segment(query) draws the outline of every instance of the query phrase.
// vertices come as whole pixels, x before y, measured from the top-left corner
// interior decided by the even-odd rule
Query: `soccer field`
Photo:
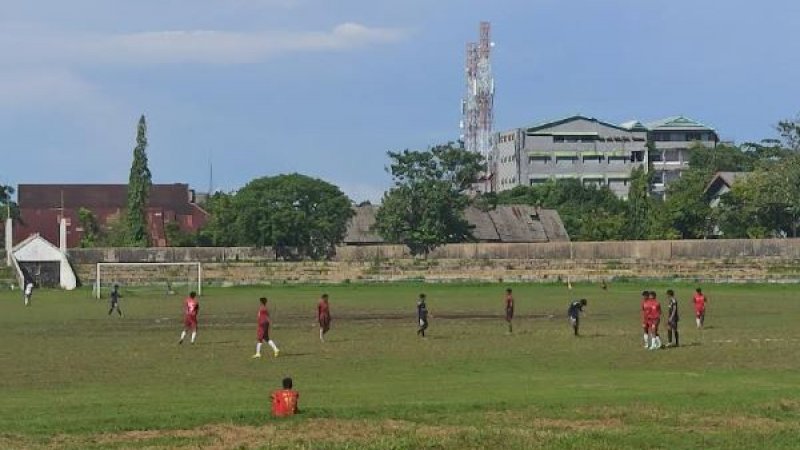
[[[503,284],[424,285],[418,284],[208,288],[201,299],[198,344],[177,346],[182,324],[182,296],[123,291],[124,318],[107,315],[108,301],[92,299],[90,292],[35,291],[32,307],[24,308],[20,292],[0,292],[0,448],[173,448],[454,449],[477,448],[508,449],[800,449],[800,337],[797,326],[800,307],[795,285],[704,285],[709,301],[705,331],[695,330],[690,298],[694,286],[631,282],[612,284],[606,292],[596,285],[576,285],[571,292],[561,285],[512,285],[516,301],[515,330],[508,336],[503,316]],[[638,293],[645,288],[657,290],[663,305],[665,289],[675,288],[681,307],[681,348],[652,351],[642,349]],[[280,358],[250,359],[254,351],[258,297],[268,295],[273,325],[271,335],[281,349]],[[269,418],[269,393],[290,375],[300,393],[301,415],[284,421]],[[319,342],[315,319],[316,302],[322,291],[330,293],[333,325],[325,345]],[[589,299],[579,338],[573,337],[565,315],[570,299],[583,297]],[[425,291],[432,316],[427,340],[416,337],[415,298]]]

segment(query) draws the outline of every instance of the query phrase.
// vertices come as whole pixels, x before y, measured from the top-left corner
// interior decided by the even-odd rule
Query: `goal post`
[[[198,295],[202,295],[202,285],[203,275],[202,262],[184,262],[162,263],[158,262],[134,263],[101,262],[96,264],[96,275],[94,287],[94,292],[97,299],[101,299],[103,287],[113,284],[136,285],[157,285],[164,282],[170,290],[173,283],[180,284],[186,284],[187,288],[195,291]],[[147,280],[136,280],[132,273],[138,270],[147,276]],[[185,278],[181,277],[181,270]]]

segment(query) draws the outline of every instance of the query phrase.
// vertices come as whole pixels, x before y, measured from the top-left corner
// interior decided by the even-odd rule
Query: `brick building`
[[[119,184],[24,184],[17,187],[20,221],[15,222],[14,243],[20,242],[36,232],[49,241],[58,245],[59,239],[59,218],[63,215],[67,220],[67,248],[79,247],[83,232],[79,225],[78,211],[84,207],[93,213],[102,227],[120,216],[127,208],[127,185]],[[172,222],[177,223],[182,231],[195,232],[205,224],[208,218],[208,213],[195,203],[194,192],[185,184],[158,184],[152,186],[147,207],[148,227],[152,246],[163,247],[167,245],[165,230],[166,225]]]

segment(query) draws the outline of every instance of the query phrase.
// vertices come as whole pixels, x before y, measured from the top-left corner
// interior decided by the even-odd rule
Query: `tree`
[[[783,120],[779,122],[776,128],[782,139],[786,148],[794,152],[800,152],[800,116],[792,119]]]
[[[80,208],[78,211],[78,219],[79,225],[83,231],[81,236],[80,247],[87,248],[96,247],[101,244],[102,236],[102,231],[95,215],[89,210],[85,208]]]
[[[298,174],[259,178],[252,181],[236,193],[232,202],[235,217],[233,228],[238,245],[273,246],[281,257],[295,256],[318,259],[328,257],[335,251],[335,245],[343,240],[348,222],[353,213],[350,200],[339,188],[322,180]]]
[[[625,239],[638,240],[649,239],[653,237],[653,213],[654,209],[653,200],[650,194],[650,189],[651,183],[650,174],[642,167],[632,170],[627,205],[627,219],[624,229]]]
[[[133,246],[148,246],[149,238],[146,209],[152,182],[151,173],[148,167],[148,161],[146,153],[147,143],[147,128],[145,116],[143,114],[138,122],[136,145],[130,172],[128,187],[128,207],[127,211],[128,241]]]
[[[668,186],[666,193],[666,199],[661,206],[660,216],[662,229],[679,238],[692,239],[705,238],[710,230],[711,222],[711,208],[705,194],[705,190],[714,175],[705,168],[697,168],[692,166],[690,170],[686,171],[683,175]]]
[[[235,246],[238,242],[238,238],[235,231],[237,215],[233,203],[234,194],[220,192],[216,192],[208,198],[205,208],[209,213],[210,218],[208,222],[199,233],[198,238],[199,245],[218,246]]]
[[[726,237],[771,237],[797,236],[798,222],[800,215],[800,155],[796,154],[779,162],[773,162],[760,167],[745,179],[734,184],[730,192],[722,197],[722,206],[719,214],[720,226]]]
[[[533,186],[518,186],[511,190],[499,193],[497,203],[502,204],[527,204],[557,210],[571,239],[578,241],[616,240],[622,239],[626,208],[623,200],[619,199],[607,186],[599,187],[584,184],[578,179],[560,179]]]
[[[10,211],[12,219],[19,219],[19,211],[16,203],[11,198],[15,191],[13,187],[4,185],[0,185],[0,220],[4,220],[8,218],[8,212]]]
[[[167,241],[167,245],[171,247],[192,247],[197,245],[198,241],[197,236],[182,230],[178,222],[174,221],[170,221],[165,226],[165,236]]]
[[[463,216],[463,211],[470,201],[464,193],[475,183],[484,167],[484,158],[479,154],[466,151],[461,144],[450,143],[433,147],[427,151],[417,151],[387,152],[392,164],[386,170],[392,174],[395,186],[384,194],[382,206],[377,212],[375,228],[382,237],[391,242],[400,242],[408,246],[413,255],[426,255],[441,244],[461,242],[472,238],[469,225]]]

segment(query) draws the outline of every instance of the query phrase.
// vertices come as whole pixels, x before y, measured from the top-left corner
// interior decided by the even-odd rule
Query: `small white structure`
[[[39,287],[60,287],[67,290],[74,290],[77,286],[77,278],[65,254],[52,244],[38,234],[33,234],[13,248],[13,258],[16,262],[21,277],[25,277],[26,281],[31,280]]]

